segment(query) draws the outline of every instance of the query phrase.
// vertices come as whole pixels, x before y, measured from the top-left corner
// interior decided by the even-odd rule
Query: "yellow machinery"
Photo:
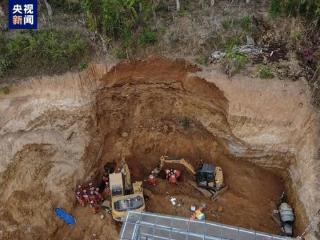
[[[160,169],[162,169],[165,163],[177,164],[181,164],[182,165],[186,168],[195,176],[197,185],[193,184],[195,183],[190,182],[191,185],[195,187],[201,192],[205,195],[208,195],[208,192],[202,190],[205,189],[210,192],[210,197],[215,197],[217,192],[225,188],[224,181],[223,172],[221,167],[215,166],[212,164],[205,163],[203,164],[196,170],[194,168],[189,162],[182,158],[183,159],[178,159],[170,158],[167,156],[161,156],[160,159]],[[203,188],[204,189],[199,189],[199,188]]]
[[[130,179],[130,175],[129,168],[125,162],[123,165],[123,171],[119,173],[112,173],[109,175],[109,179],[111,194],[111,206],[112,216],[114,220],[119,221],[124,221],[127,214],[130,209],[136,211],[141,212],[145,211],[145,203],[143,193],[142,182],[136,182],[131,185],[129,183]]]

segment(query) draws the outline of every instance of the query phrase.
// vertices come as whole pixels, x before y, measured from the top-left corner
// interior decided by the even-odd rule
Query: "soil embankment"
[[[117,229],[108,216],[102,221],[98,215],[90,214],[90,210],[77,207],[73,197],[73,190],[77,182],[87,180],[100,174],[105,163],[111,161],[120,161],[121,156],[125,156],[135,180],[143,180],[157,164],[160,156],[164,154],[184,157],[196,166],[200,160],[213,162],[224,169],[229,190],[214,202],[209,202],[183,182],[177,187],[171,187],[162,180],[157,188],[147,187],[146,193],[150,199],[147,205],[148,210],[188,217],[190,204],[204,202],[208,204],[207,217],[211,220],[267,232],[279,233],[279,228],[271,219],[271,213],[284,189],[288,190],[289,196],[297,214],[297,234],[301,231],[319,203],[319,192],[316,187],[318,182],[316,171],[318,167],[316,159],[318,131],[316,117],[309,103],[309,93],[304,83],[237,77],[231,80],[213,70],[208,69],[201,72],[199,68],[182,60],[176,61],[159,58],[150,58],[142,61],[125,62],[113,67],[105,74],[103,67],[92,67],[86,72],[28,82],[27,89],[17,85],[9,95],[0,97],[0,107],[2,114],[0,120],[0,148],[3,154],[0,163],[1,206],[0,211],[0,234],[6,239],[64,239],[90,239],[93,233],[102,239],[117,239]],[[78,220],[74,227],[64,226],[53,214],[54,207],[63,207],[75,214]],[[172,208],[167,195],[175,195],[182,203],[180,208]],[[185,170],[185,178],[191,178]]]

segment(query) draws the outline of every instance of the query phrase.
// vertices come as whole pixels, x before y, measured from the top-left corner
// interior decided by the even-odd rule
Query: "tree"
[[[180,11],[180,0],[176,0],[176,7],[177,11]]]

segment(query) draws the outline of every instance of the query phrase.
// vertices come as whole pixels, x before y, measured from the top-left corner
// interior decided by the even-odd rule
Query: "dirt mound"
[[[18,86],[9,96],[1,98],[0,107],[4,114],[0,118],[1,135],[0,146],[4,153],[0,164],[1,208],[0,233],[4,238],[45,239],[90,239],[94,233],[103,239],[117,239],[117,228],[108,216],[102,221],[98,215],[91,214],[90,209],[77,207],[72,191],[78,182],[88,180],[95,181],[99,179],[104,164],[111,161],[119,162],[121,157],[125,157],[131,169],[134,180],[144,180],[149,172],[158,164],[159,157],[164,154],[187,158],[195,166],[202,160],[222,166],[230,189],[214,203],[204,199],[183,181],[177,188],[167,186],[167,182],[161,182],[157,188],[148,188],[146,192],[150,198],[147,207],[149,211],[156,211],[188,217],[190,204],[202,201],[208,204],[208,218],[216,221],[257,230],[279,233],[279,229],[269,216],[284,188],[283,178],[300,184],[287,184],[294,206],[306,206],[304,197],[298,194],[304,185],[302,175],[307,173],[306,168],[300,168],[295,179],[291,173],[300,165],[297,152],[305,146],[301,139],[302,134],[306,132],[306,128],[296,129],[307,122],[312,130],[316,126],[310,123],[310,111],[305,108],[298,119],[289,114],[285,115],[280,112],[259,114],[258,109],[272,109],[274,102],[269,103],[262,92],[269,89],[267,85],[261,85],[262,80],[249,79],[257,88],[252,90],[243,79],[231,81],[214,72],[199,72],[200,68],[182,60],[171,60],[153,57],[148,59],[121,63],[113,67],[105,74],[102,68],[91,67],[87,73],[70,75],[64,79],[42,79],[31,85],[33,89],[38,86],[41,91],[23,91]],[[66,226],[52,214],[55,207],[63,207],[74,214],[78,221],[74,227]],[[279,98],[277,109],[294,108],[296,104],[280,100],[285,99],[287,94],[277,89],[273,82],[269,82],[275,98]],[[307,220],[304,208],[297,208],[299,232]],[[176,209],[171,207],[166,192],[177,197],[182,203],[182,208]],[[309,145],[315,146],[311,136],[307,135]],[[302,93],[297,102],[308,98]],[[54,90],[44,89],[47,85],[54,86]],[[294,92],[295,87],[289,86],[288,91]],[[192,177],[184,171],[186,178]],[[290,129],[291,136],[285,133]],[[261,166],[270,168],[265,170]]]

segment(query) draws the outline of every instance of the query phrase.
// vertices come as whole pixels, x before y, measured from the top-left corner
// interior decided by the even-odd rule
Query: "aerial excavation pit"
[[[306,189],[304,183],[316,178],[311,167],[316,150],[315,133],[316,120],[308,106],[307,92],[303,92],[304,87],[295,82],[286,86],[277,82],[270,82],[267,89],[263,81],[252,83],[253,79],[235,79],[231,81],[216,72],[201,72],[197,67],[182,60],[175,61],[158,58],[151,58],[143,61],[124,62],[111,68],[106,74],[96,67],[81,75],[63,79],[42,79],[32,85],[36,90],[33,96],[18,89],[2,101],[1,107],[7,114],[1,118],[1,149],[6,150],[1,165],[0,184],[5,193],[1,198],[1,226],[11,226],[12,231],[4,231],[5,236],[21,236],[26,227],[29,231],[26,240],[47,237],[51,239],[71,239],[90,238],[93,234],[106,239],[118,239],[118,231],[110,216],[100,219],[100,215],[91,213],[90,208],[81,208],[74,199],[74,190],[77,183],[100,180],[104,164],[115,161],[119,164],[123,156],[129,166],[133,181],[143,181],[158,164],[161,155],[166,155],[186,158],[195,168],[201,161],[212,163],[223,168],[225,181],[229,188],[214,201],[206,198],[187,183],[194,180],[192,175],[182,167],[182,179],[175,186],[160,178],[156,187],[144,182],[145,194],[148,198],[146,205],[147,211],[190,217],[190,205],[203,203],[207,205],[206,216],[209,220],[271,233],[280,234],[280,228],[272,219],[271,215],[277,204],[283,191],[288,193],[289,201],[296,213],[295,235],[299,234],[307,224],[313,208],[316,204],[306,204],[305,198],[311,196],[316,201],[318,192]],[[76,217],[78,223],[70,229],[52,214],[55,207],[64,207]],[[305,168],[299,158],[309,158],[309,166]],[[46,84],[57,86],[55,91],[43,89]],[[179,206],[172,206],[170,196],[176,197]],[[32,195],[29,191],[41,188],[40,194]],[[299,96],[293,101],[289,101],[290,94]],[[71,95],[67,90],[70,85],[75,87]],[[8,150],[7,141],[13,142],[13,146]],[[50,102],[41,102],[44,95]],[[61,102],[66,102],[67,106],[61,107]],[[38,164],[32,167],[31,160]],[[15,205],[24,210],[17,211]],[[19,110],[15,108],[20,100]],[[19,187],[23,181],[25,188]],[[23,199],[28,199],[29,205]]]

